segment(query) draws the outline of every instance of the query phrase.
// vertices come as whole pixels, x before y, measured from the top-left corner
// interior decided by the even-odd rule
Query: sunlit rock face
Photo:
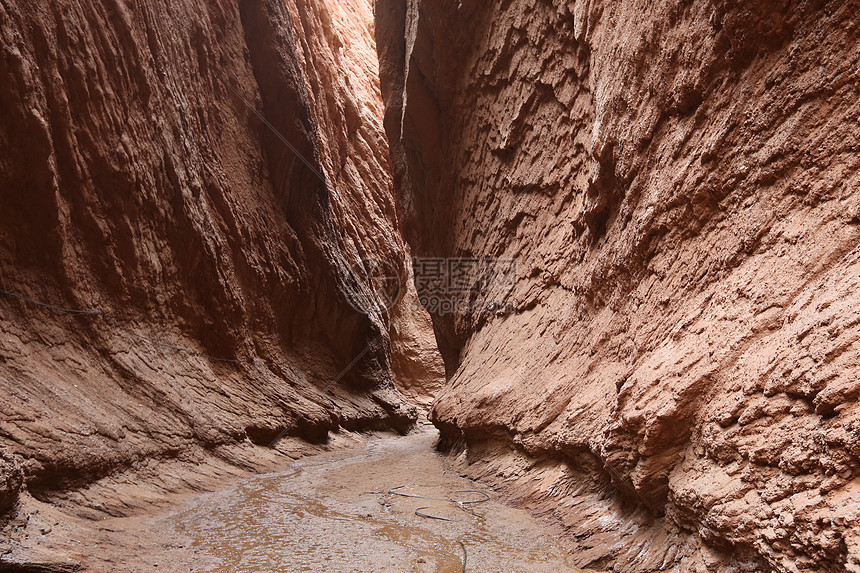
[[[432,317],[450,380],[430,414],[471,474],[492,478],[536,511],[555,516],[577,548],[579,564],[625,571],[860,571],[858,465],[860,326],[860,215],[858,133],[860,91],[857,2],[696,0],[536,2],[532,1],[376,0],[376,19],[386,126],[407,237],[416,256],[515,260],[518,277],[511,292],[494,282],[469,291],[470,312],[435,312]]]
[[[406,298],[396,286],[389,300],[377,293],[366,261],[376,261],[405,286],[410,256],[401,238],[384,135],[370,2],[283,2],[279,0],[141,2],[76,0],[12,2],[0,4],[0,207],[0,288],[41,302],[90,313],[67,313],[5,294],[0,297],[0,442],[0,510],[10,505],[21,488],[41,497],[132,467],[166,459],[218,454],[229,444],[267,444],[284,434],[320,441],[337,428],[406,430],[416,419],[416,410],[393,385],[394,378],[439,379],[441,368],[425,318],[402,316]]]

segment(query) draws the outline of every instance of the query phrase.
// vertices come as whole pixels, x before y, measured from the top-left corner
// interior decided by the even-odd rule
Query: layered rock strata
[[[0,1],[0,290],[0,512],[13,505],[20,489],[43,501],[121,471],[148,468],[162,460],[215,456],[230,444],[268,445],[284,434],[321,442],[338,429],[408,429],[417,412],[393,385],[394,379],[439,378],[440,365],[420,318],[403,317],[401,288],[409,274],[408,254],[400,235],[384,135],[369,1],[317,2],[271,0],[146,2],[72,0],[35,2]],[[396,281],[380,295],[376,268],[381,266]]]
[[[860,131],[860,5],[856,2],[695,0],[537,2],[533,0],[376,0],[377,35],[387,130],[408,239],[417,256],[516,260],[517,279],[512,290],[493,282],[465,293],[471,312],[434,313],[432,317],[450,381],[430,413],[468,472],[495,480],[536,511],[555,516],[576,548],[580,566],[625,571],[860,571],[860,464],[860,343],[860,193]]]

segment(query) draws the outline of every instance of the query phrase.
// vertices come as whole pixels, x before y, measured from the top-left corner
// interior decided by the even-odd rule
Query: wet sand
[[[24,494],[16,517],[0,524],[0,569],[17,564],[18,570],[153,573],[240,573],[309,571],[332,572],[464,572],[522,572],[577,571],[568,565],[566,550],[528,512],[500,504],[494,491],[451,472],[448,460],[434,451],[436,431],[427,427],[408,436],[335,434],[326,446],[313,446],[291,439],[282,440],[275,449],[239,449],[221,454],[258,468],[269,468],[269,473],[251,473],[220,458],[189,456],[188,460],[157,464],[42,500]]]
[[[212,573],[291,571],[360,572],[381,571],[458,573],[464,570],[486,573],[577,571],[568,565],[565,550],[527,512],[500,504],[491,491],[448,470],[444,459],[433,450],[436,433],[428,429],[405,437],[373,437],[360,446],[304,458],[282,472],[249,477],[224,490],[195,496],[180,509],[160,518],[154,526],[172,534],[178,548],[184,548],[182,570]],[[158,570],[171,571],[170,558]]]

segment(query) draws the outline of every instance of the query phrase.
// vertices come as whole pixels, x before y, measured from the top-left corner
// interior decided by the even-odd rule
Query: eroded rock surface
[[[18,498],[18,496],[23,484],[23,473],[17,460],[6,448],[0,449],[0,512],[4,512],[14,505]]]
[[[120,471],[149,471],[160,459],[197,463],[233,444],[267,445],[284,434],[320,441],[335,429],[408,429],[417,412],[394,386],[391,357],[414,352],[413,340],[427,341],[420,318],[391,320],[402,303],[380,304],[366,260],[380,261],[405,285],[409,272],[407,251],[400,235],[384,133],[369,1],[315,2],[273,0],[146,2],[73,0],[34,2],[0,2],[0,288],[8,292],[0,297],[0,444],[9,450],[0,457],[0,510],[9,507],[21,486],[21,466],[27,493],[45,501]],[[429,378],[440,370],[431,348],[420,348]],[[82,495],[70,501],[99,508],[93,496]],[[236,450],[221,463],[243,463]]]
[[[515,312],[500,312],[483,303],[476,312],[432,316],[450,380],[430,414],[471,473],[496,480],[538,512],[554,515],[580,547],[578,565],[628,571],[860,571],[860,489],[858,485],[860,365],[860,193],[860,131],[860,5],[856,2],[765,0],[742,2],[718,0],[636,2],[560,1],[377,0],[377,39],[389,137],[408,237],[416,256],[514,258],[519,276],[512,294],[496,287],[470,292],[471,302],[513,302]]]

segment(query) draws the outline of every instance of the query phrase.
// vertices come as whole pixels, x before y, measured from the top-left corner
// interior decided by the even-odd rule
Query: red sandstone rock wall
[[[554,515],[567,531],[580,565],[626,571],[860,571],[860,492],[856,478],[860,469],[860,343],[860,173],[860,5],[855,1],[571,1],[377,0],[377,35],[386,119],[407,235],[417,256],[514,258],[519,276],[511,295],[496,287],[469,293],[472,301],[513,302],[516,311],[433,315],[450,382],[433,407],[432,417],[473,473],[497,480],[536,511]]]
[[[379,72],[374,37],[373,8],[370,0],[296,0],[286,3],[297,41],[297,53],[312,109],[317,110],[317,123],[323,162],[328,172],[334,174],[331,186],[332,210],[337,226],[350,231],[343,239],[341,248],[351,260],[369,261],[371,274],[394,280],[373,283],[374,292],[358,296],[359,306],[378,307],[392,341],[389,353],[396,386],[415,402],[426,406],[444,382],[443,365],[437,349],[429,317],[418,302],[409,268],[401,262],[410,257],[401,237],[390,164],[388,144],[381,124],[383,108],[378,79]]]
[[[362,259],[383,260],[404,282],[408,275],[407,252],[400,236],[383,133],[370,2],[333,3],[271,0],[146,2],[73,0],[30,2],[4,0],[0,5],[0,288],[65,308],[97,310],[106,314],[67,314],[5,295],[0,297],[0,447],[0,511],[10,504],[24,474],[30,493],[44,495],[145,461],[181,457],[194,447],[216,452],[220,446],[248,440],[264,445],[283,432],[319,440],[335,428],[407,428],[416,412],[392,385],[392,330],[395,358],[406,340],[422,336],[415,321],[392,321],[396,308],[365,303],[375,300]],[[427,371],[439,370],[426,347]],[[281,136],[266,127],[253,111],[258,110]]]

